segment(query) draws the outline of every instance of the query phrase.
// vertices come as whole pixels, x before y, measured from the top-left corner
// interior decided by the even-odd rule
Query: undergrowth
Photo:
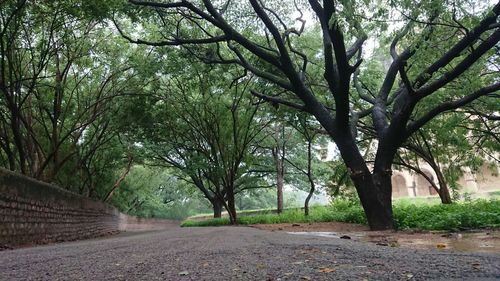
[[[393,206],[395,225],[399,229],[444,230],[454,230],[469,229],[489,227],[500,227],[500,200],[483,200],[485,199],[444,205],[433,202],[412,201],[408,200],[396,201]],[[360,205],[351,201],[342,200],[338,200],[332,204],[327,206],[318,206],[310,208],[310,216],[304,216],[303,210],[299,209],[286,210],[280,214],[275,214],[268,211],[263,211],[258,214],[242,216],[238,217],[238,224],[246,225],[251,224],[303,223],[316,222],[328,222],[332,221],[363,224],[367,223],[364,213]],[[187,220],[183,222],[181,226],[185,227],[196,226],[212,226],[229,225],[229,218],[219,218],[200,221]]]

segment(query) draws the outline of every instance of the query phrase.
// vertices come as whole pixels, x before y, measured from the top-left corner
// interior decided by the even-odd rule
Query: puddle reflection
[[[385,234],[366,232],[345,233],[331,232],[286,232],[292,235],[301,235],[322,237],[338,239],[344,236],[348,236],[351,240],[366,242],[370,242],[378,245],[416,249],[429,249],[452,250],[467,252],[500,253],[500,232],[494,231],[492,232],[466,233],[433,234],[425,233],[419,234],[397,233]]]

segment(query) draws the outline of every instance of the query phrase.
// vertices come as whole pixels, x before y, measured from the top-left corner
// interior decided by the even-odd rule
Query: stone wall
[[[163,223],[159,221],[135,218],[120,213],[117,209],[102,202],[96,201],[67,191],[52,185],[10,172],[0,168],[0,249],[26,245],[77,240],[97,237],[116,233],[126,230],[147,230],[164,228],[173,222]]]

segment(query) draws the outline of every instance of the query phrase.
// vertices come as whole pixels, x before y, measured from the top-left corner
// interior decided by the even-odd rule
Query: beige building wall
[[[476,172],[471,171],[469,168],[464,169],[464,172],[458,181],[460,187],[459,192],[462,193],[470,193],[474,194],[485,193],[495,191],[500,191],[500,184],[499,167],[484,165]],[[393,194],[393,198],[410,197],[419,197],[438,196],[436,192],[426,178],[416,173],[404,170],[394,170],[392,178]],[[432,179],[439,188],[436,175],[430,166],[424,163],[421,163],[420,167],[428,177]]]
[[[495,191],[500,190],[500,178],[498,172],[499,174],[499,167],[497,166],[490,167],[486,165],[484,165],[477,174],[476,176],[476,180],[479,192],[480,191]]]

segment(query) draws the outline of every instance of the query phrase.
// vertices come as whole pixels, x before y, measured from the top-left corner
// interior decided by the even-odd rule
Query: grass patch
[[[197,227],[212,226],[216,226],[229,225],[230,223],[229,219],[227,218],[210,218],[212,219],[202,220],[204,221],[192,220],[188,219],[184,221],[181,223],[181,227]]]
[[[479,199],[473,201],[450,204],[423,204],[417,205],[409,203],[403,204],[398,204],[394,206],[395,219],[397,226],[401,229],[446,230],[474,229],[475,228],[493,227],[495,228],[500,226],[500,200],[489,200]]]
[[[423,201],[401,200],[394,202],[394,219],[397,226],[400,229],[445,230],[451,230],[468,229],[490,227],[500,227],[500,200],[477,200],[446,205],[441,204],[437,201]],[[301,209],[294,209],[286,210],[281,214],[275,214],[270,211],[263,211],[251,215],[239,216],[238,223],[243,225],[256,224],[297,223],[322,222],[334,221],[363,224],[367,224],[366,218],[360,205],[349,201],[337,200],[334,204],[327,206],[318,206],[310,208],[310,215],[306,217]],[[229,218],[221,218],[219,219],[210,219],[202,221],[186,220],[180,225],[184,227],[197,226],[217,226],[229,224]]]

